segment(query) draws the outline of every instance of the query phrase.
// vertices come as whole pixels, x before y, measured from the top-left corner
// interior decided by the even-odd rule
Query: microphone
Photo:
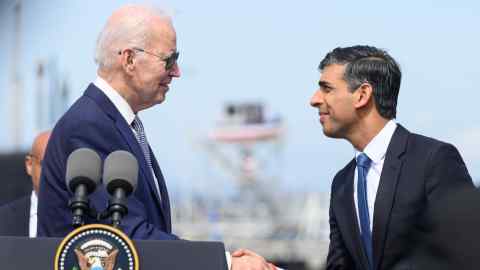
[[[78,227],[84,224],[84,219],[83,221],[84,214],[88,212],[90,208],[87,196],[93,192],[100,181],[101,173],[101,160],[97,153],[90,149],[86,148],[79,148],[71,153],[67,159],[66,178],[67,186],[72,193],[74,193],[74,197],[68,202],[73,215],[72,222],[73,227]]]
[[[135,189],[137,185],[138,169],[138,163],[135,157],[131,153],[121,150],[112,152],[105,160],[104,163],[103,180],[107,190],[111,197],[109,201],[108,212],[111,216],[112,220],[112,225],[117,228],[120,224],[121,218],[128,214],[127,202],[127,198]]]

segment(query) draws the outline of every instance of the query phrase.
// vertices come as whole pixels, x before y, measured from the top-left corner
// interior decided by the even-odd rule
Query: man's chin
[[[161,97],[163,98],[157,98],[155,101],[155,105],[161,104],[165,101],[165,97]]]
[[[166,96],[165,93],[160,95],[156,98],[156,104],[160,104],[164,102],[166,100]]]
[[[166,97],[166,92],[168,91],[164,91],[164,89],[162,89],[162,90],[157,92],[155,96],[152,98],[155,100],[155,104],[159,104],[165,101]]]
[[[340,138],[339,134],[338,133],[338,132],[333,131],[329,129],[326,129],[324,126],[323,131],[323,132],[326,137],[333,138]]]
[[[162,96],[158,96],[154,98],[151,98],[146,105],[145,105],[139,110],[144,110],[152,107],[159,104],[163,103],[165,101],[165,97],[163,94]]]

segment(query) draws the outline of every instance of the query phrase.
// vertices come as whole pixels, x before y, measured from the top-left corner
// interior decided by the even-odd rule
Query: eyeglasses
[[[43,159],[41,159],[38,157],[30,153],[26,155],[26,157],[32,159],[36,159],[41,167],[43,164]]]
[[[170,70],[175,64],[177,61],[179,57],[179,52],[177,51],[174,52],[167,57],[163,57],[159,55],[145,50],[140,48],[134,47],[132,49],[148,54],[158,57],[161,60],[165,62],[165,68],[166,70]],[[122,52],[118,53],[121,54],[121,53]]]

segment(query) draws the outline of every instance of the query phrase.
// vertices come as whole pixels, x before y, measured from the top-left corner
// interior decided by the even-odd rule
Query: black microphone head
[[[86,148],[79,148],[71,153],[67,159],[66,178],[67,185],[71,192],[75,192],[76,187],[81,184],[84,184],[87,188],[88,194],[92,193],[95,189],[97,185],[100,181],[101,175],[101,160],[98,154],[94,151],[90,149]]]
[[[113,195],[113,194],[117,188],[121,188],[125,190],[125,195],[128,196],[134,191],[137,185],[138,171],[138,163],[135,157],[129,152],[121,150],[116,151],[108,155],[104,162],[103,178],[104,184],[109,194]]]

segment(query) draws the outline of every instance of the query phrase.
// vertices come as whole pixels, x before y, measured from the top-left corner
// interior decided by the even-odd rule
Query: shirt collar
[[[134,121],[135,115],[133,111],[128,103],[115,89],[111,87],[109,83],[99,76],[98,75],[96,79],[93,84],[100,89],[109,99],[114,105],[129,125]]]
[[[37,209],[38,199],[36,194],[33,190],[30,199],[31,204],[30,205],[30,216],[38,214],[37,213]]]
[[[397,125],[394,120],[390,120],[383,128],[367,145],[364,149],[363,153],[364,153],[371,159],[373,163],[378,163],[383,160],[386,154],[387,149]],[[362,152],[355,150],[355,157],[358,157]]]

